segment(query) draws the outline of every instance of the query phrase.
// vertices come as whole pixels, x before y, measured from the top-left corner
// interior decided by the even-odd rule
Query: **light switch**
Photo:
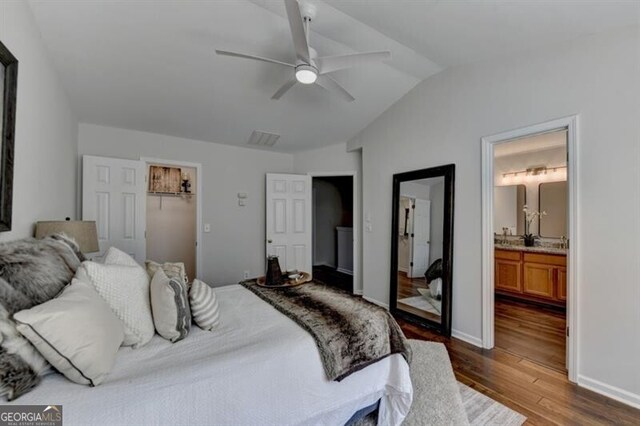
[[[238,199],[246,199],[248,197],[247,194],[247,193],[242,192],[237,194]]]
[[[371,223],[367,223],[366,226],[367,233],[368,232],[372,232],[372,225]]]
[[[204,232],[207,233],[211,232],[211,228],[210,224],[206,223],[208,224],[204,224]]]
[[[238,201],[238,205],[243,207],[244,205],[245,207],[245,200],[243,199],[239,199]]]

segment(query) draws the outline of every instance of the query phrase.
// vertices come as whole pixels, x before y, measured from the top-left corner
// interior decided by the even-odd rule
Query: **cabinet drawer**
[[[496,249],[495,252],[495,258],[498,259],[510,260],[515,261],[519,261],[521,257],[521,252],[517,251],[504,250],[500,250]]]
[[[523,292],[533,296],[551,299],[555,299],[554,288],[554,266],[534,263],[524,263],[523,272],[524,270],[524,279]]]
[[[566,266],[566,255],[556,255],[537,253],[524,253],[524,262],[545,264],[549,265]]]

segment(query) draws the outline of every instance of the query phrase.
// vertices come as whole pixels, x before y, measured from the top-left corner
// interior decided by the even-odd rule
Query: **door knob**
[[[267,243],[271,244],[272,242],[272,240],[271,239],[267,239]]]

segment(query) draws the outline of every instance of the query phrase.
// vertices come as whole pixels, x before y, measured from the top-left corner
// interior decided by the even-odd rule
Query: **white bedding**
[[[220,303],[221,327],[211,332],[202,331],[194,325],[188,338],[173,344],[156,335],[148,345],[138,349],[120,348],[114,369],[104,383],[94,388],[72,383],[59,374],[47,376],[39,387],[13,402],[17,404],[62,404],[65,425],[95,424],[240,425],[342,425],[358,410],[381,399],[379,424],[399,425],[408,412],[412,399],[412,390],[408,365],[401,355],[395,354],[349,376],[341,382],[333,382],[326,379],[317,348],[311,336],[292,321],[239,285],[216,288]]]

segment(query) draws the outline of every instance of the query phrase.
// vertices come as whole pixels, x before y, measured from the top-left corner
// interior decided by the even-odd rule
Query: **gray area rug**
[[[483,394],[463,384],[458,382],[461,396],[466,413],[469,419],[469,423],[474,426],[478,425],[497,425],[520,426],[526,421],[526,417],[519,413],[497,402]]]
[[[475,426],[486,425],[497,425],[518,426],[523,424],[527,418],[482,394],[456,381],[446,347],[440,343],[415,340],[408,340],[414,352],[410,370],[414,391],[413,401],[410,411],[402,425],[408,426],[447,425],[471,425]],[[377,424],[377,412],[375,412],[354,424],[358,426],[369,426]]]

